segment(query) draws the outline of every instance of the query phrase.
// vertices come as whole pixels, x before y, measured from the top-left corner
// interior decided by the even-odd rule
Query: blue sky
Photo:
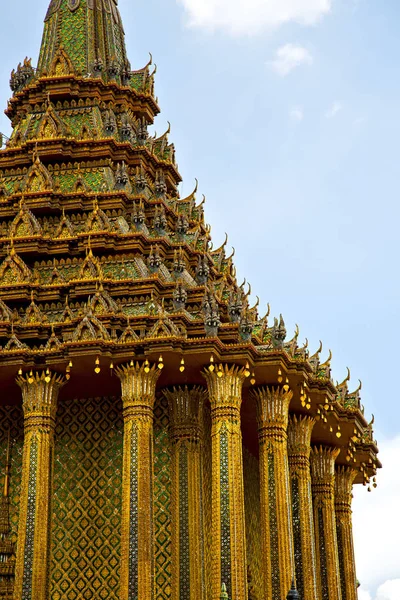
[[[400,6],[395,0],[159,0],[119,0],[125,27],[132,68],[144,66],[151,51],[158,66],[156,89],[162,111],[154,128],[161,134],[170,120],[180,169],[183,176],[182,195],[191,193],[196,176],[200,183],[199,192],[207,196],[206,217],[211,224],[215,246],[223,242],[225,230],[229,233],[229,243],[235,247],[238,276],[248,278],[263,307],[270,301],[273,316],[282,312],[290,332],[298,322],[302,338],[307,337],[313,350],[322,339],[325,353],[332,348],[334,379],[344,379],[346,366],[351,367],[354,388],[362,378],[366,415],[375,414],[376,436],[381,441],[382,461],[389,465],[374,496],[357,490],[356,541],[359,549],[359,577],[365,584],[359,600],[399,600],[400,589],[376,592],[376,588],[387,580],[400,580],[400,567],[390,563],[390,553],[395,551],[394,536],[382,530],[394,527],[388,516],[400,497],[394,469],[400,459],[400,410],[395,376],[399,338],[399,228],[400,44],[398,29]],[[47,0],[17,0],[2,11],[0,94],[4,108],[9,95],[8,80],[11,69],[27,55],[37,58]],[[378,560],[365,551],[367,521],[369,542],[384,545]],[[0,130],[10,131],[6,118],[0,116]],[[385,513],[385,523],[373,517],[379,512]]]

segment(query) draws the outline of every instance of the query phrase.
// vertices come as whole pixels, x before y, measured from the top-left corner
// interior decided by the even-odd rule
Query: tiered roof
[[[12,398],[19,396],[14,382],[15,370],[52,367],[75,374],[75,381],[83,381],[95,364],[101,391],[115,390],[115,381],[103,372],[133,357],[157,361],[163,355],[163,384],[201,383],[201,368],[211,361],[243,364],[249,370],[249,383],[279,383],[287,377],[294,392],[293,408],[319,417],[316,440],[343,445],[342,463],[356,462],[364,474],[358,479],[367,483],[379,464],[371,426],[365,420],[358,391],[348,392],[348,378],[338,387],[331,382],[330,360],[320,361],[321,348],[313,355],[298,343],[299,331],[287,342],[284,318],[272,320],[258,314],[258,304],[250,306],[250,289],[238,282],[232,254],[227,253],[227,242],[213,250],[210,226],[204,221],[204,200],[197,200],[197,188],[186,198],[179,198],[178,187],[181,180],[169,131],[158,138],[147,133],[159,111],[154,92],[154,72],[151,62],[139,71],[132,71],[126,55],[124,34],[116,0],[51,0],[37,70],[28,59],[10,76],[13,93],[6,111],[13,125],[12,137],[0,154],[0,377]],[[244,425],[248,424],[247,442],[251,447],[255,424],[251,407],[245,404]],[[86,383],[93,390],[93,376]]]

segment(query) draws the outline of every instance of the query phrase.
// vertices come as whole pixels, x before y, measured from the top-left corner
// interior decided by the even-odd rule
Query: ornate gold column
[[[321,446],[312,448],[311,455],[312,488],[313,498],[314,522],[316,541],[317,568],[319,584],[319,596],[324,600],[341,600],[341,595],[339,571],[339,564],[334,499],[335,469],[335,461],[340,452],[340,448],[330,448]]]
[[[164,391],[169,403],[170,429],[172,448],[172,544],[173,549],[172,588],[172,600],[204,600],[205,589],[204,580],[203,514],[202,481],[203,417],[203,404],[206,393],[202,387],[189,388],[179,388]]]
[[[349,467],[337,466],[335,481],[335,499],[336,527],[338,544],[340,573],[342,600],[357,600],[357,585],[355,560],[353,540],[352,519],[352,491],[353,483],[357,475],[357,471]]]
[[[293,393],[286,384],[282,387],[261,387],[253,390],[252,394],[256,401],[260,457],[260,476],[261,522],[264,569],[264,596],[266,600],[271,600],[277,598],[285,598],[290,588],[294,571],[293,541],[288,456],[287,447],[287,433],[289,406]]]
[[[288,445],[289,465],[291,480],[293,529],[296,586],[301,598],[310,598],[318,600],[319,596],[318,592],[314,526],[310,468],[311,436],[315,421],[312,417],[292,415],[289,420],[288,433]]]
[[[120,596],[121,600],[154,600],[154,542],[153,519],[153,413],[156,385],[160,372],[155,365],[132,363],[119,367],[116,371],[121,382],[124,425],[122,504],[121,547],[121,569]]]
[[[212,429],[212,497],[213,531],[211,550],[213,558],[212,589],[212,599],[220,598],[222,584],[226,585],[229,598],[236,600],[247,600],[247,574],[244,506],[242,446],[240,409],[242,400],[242,386],[245,379],[244,370],[234,366],[224,365],[215,370],[207,370],[203,373],[207,381],[211,407]]]
[[[17,382],[22,392],[24,420],[24,435],[23,458],[16,566],[16,578],[14,592],[15,600],[49,600],[49,574],[52,508],[51,503],[53,479],[54,434],[58,394],[65,381],[63,377],[46,371],[31,373],[17,378]]]

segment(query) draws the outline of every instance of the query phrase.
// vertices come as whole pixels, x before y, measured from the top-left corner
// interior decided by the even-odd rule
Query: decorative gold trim
[[[242,444],[240,410],[242,399],[242,386],[246,377],[245,370],[235,366],[222,365],[215,371],[206,370],[203,374],[207,382],[211,406],[212,430],[212,513],[214,518],[211,551],[213,559],[212,582],[212,598],[219,598],[222,583],[230,590],[229,597],[236,600],[247,600],[247,571],[244,502]],[[229,522],[228,541],[223,539],[221,524],[222,520]],[[222,571],[230,574],[230,581],[222,581]],[[229,560],[222,564],[227,552],[229,552]],[[221,457],[221,447],[227,456]],[[224,490],[221,485],[221,479],[224,479]],[[226,545],[223,554],[221,548]]]
[[[47,372],[37,372],[17,378],[17,383],[22,390],[24,419],[24,438],[21,493],[16,563],[15,600],[48,600],[51,520],[51,503],[53,476],[54,433],[59,389],[66,383],[65,377]]]
[[[341,580],[342,600],[357,600],[357,586],[356,569],[353,538],[352,517],[351,503],[352,505],[352,492],[353,484],[358,472],[350,467],[345,467],[341,466],[336,468],[335,487],[335,503],[336,521],[338,541],[340,540],[340,550],[339,557]]]
[[[197,387],[190,389],[186,386],[163,391],[169,402],[170,424],[170,433],[172,449],[172,583],[171,600],[205,600],[204,568],[203,493],[202,487],[203,473],[203,408],[206,392],[203,388]],[[189,552],[189,556],[185,556],[185,552]]]
[[[121,382],[123,407],[124,431],[122,498],[120,600],[129,600],[135,597],[146,600],[154,600],[154,535],[153,512],[153,413],[156,385],[160,372],[155,365],[132,363],[119,367],[116,372]]]
[[[311,467],[313,502],[318,581],[320,597],[335,600],[341,600],[341,593],[339,573],[339,563],[334,500],[335,461],[340,453],[340,449],[320,446],[311,448]]]
[[[297,560],[295,564],[298,590],[302,598],[313,598],[319,600],[318,591],[317,571],[312,499],[310,466],[311,438],[312,431],[316,421],[312,417],[292,415],[289,419],[288,434],[288,447],[289,465],[292,487],[293,527],[295,556]]]
[[[287,444],[287,431],[289,407],[293,394],[287,385],[283,387],[262,387],[254,389],[251,394],[256,403],[260,456],[259,460],[260,466],[261,523],[263,552],[264,562],[264,598],[271,598],[278,595],[282,598],[286,597],[294,572],[294,560],[289,471]]]

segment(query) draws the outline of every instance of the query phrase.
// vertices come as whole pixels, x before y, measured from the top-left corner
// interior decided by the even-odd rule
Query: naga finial
[[[322,341],[320,341],[320,344],[318,349],[310,358],[310,360],[314,359],[318,359],[321,352],[322,352],[323,346]]]
[[[332,358],[332,352],[333,351],[329,350],[329,354],[328,358],[325,362],[320,365],[322,367],[330,367],[330,365]]]
[[[347,366],[347,375],[346,377],[341,384],[338,384],[337,387],[341,388],[345,386],[350,380],[351,375],[350,370]]]

